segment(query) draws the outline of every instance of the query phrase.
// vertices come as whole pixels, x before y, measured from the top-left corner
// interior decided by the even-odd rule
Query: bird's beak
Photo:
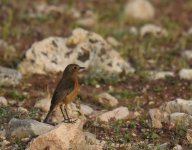
[[[85,69],[85,67],[79,67],[79,70]]]

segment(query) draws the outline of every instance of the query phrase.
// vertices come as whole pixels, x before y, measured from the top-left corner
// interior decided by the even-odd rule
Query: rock
[[[112,37],[108,37],[107,40],[108,43],[114,47],[118,47],[120,44],[116,39]]]
[[[89,106],[88,105],[80,104],[80,110],[83,114],[87,115],[87,116],[92,114],[94,110]]]
[[[98,145],[100,144],[100,142],[97,138],[96,140],[96,135],[89,132],[84,132],[85,138],[88,143],[90,143]]]
[[[20,73],[16,70],[0,66],[0,85],[16,85],[18,84],[22,77]]]
[[[173,72],[165,71],[158,72],[156,71],[150,71],[149,74],[150,74],[150,78],[153,80],[164,79],[167,77],[174,77],[175,76]]]
[[[159,150],[168,150],[169,148],[169,144],[168,143],[164,143],[160,145],[156,148]]]
[[[129,112],[128,120],[129,119],[130,120],[135,119],[142,114],[138,113],[140,112],[134,111],[136,112]]]
[[[176,147],[175,145],[174,148],[171,150],[183,150],[182,146],[177,144],[176,143]]]
[[[192,100],[188,100],[180,99],[179,98],[177,99],[176,100],[167,102],[160,106],[160,110],[163,112],[167,112],[169,114],[176,112],[180,112],[185,113],[191,115],[192,115]]]
[[[104,113],[99,116],[99,119],[104,122],[109,122],[111,119],[120,120],[128,118],[129,114],[129,111],[127,107],[119,107],[111,111],[109,111]]]
[[[192,129],[187,129],[187,131],[186,136],[189,143],[190,144],[192,144]]]
[[[5,106],[5,108],[8,104],[7,99],[5,97],[1,96],[0,97],[0,107]]]
[[[191,60],[192,58],[192,50],[185,50],[182,54],[182,56],[188,60]]]
[[[97,22],[97,15],[92,12],[91,10],[86,10],[88,11],[83,11],[81,14],[80,18],[77,20],[77,25],[84,27],[93,27]]]
[[[102,106],[107,107],[105,106],[110,107],[114,107],[118,105],[118,100],[116,98],[109,94],[105,92],[98,95],[98,101]]]
[[[190,27],[188,31],[188,35],[191,35],[192,33],[192,27]]]
[[[152,123],[152,127],[157,128],[162,128],[162,122],[161,124],[162,120],[162,116],[161,113],[159,109],[150,109],[149,112],[150,118],[151,116]]]
[[[143,37],[150,34],[156,37],[165,36],[169,35],[168,34],[166,30],[158,26],[151,24],[147,24],[143,26],[142,26],[140,30],[140,36]]]
[[[22,119],[24,120],[14,118],[10,120],[6,132],[7,137],[11,138],[15,138],[20,139],[27,137],[31,137],[32,135],[32,137],[40,135],[45,133],[49,131],[53,128],[53,126],[43,123],[39,122],[35,120],[29,119]]]
[[[30,73],[34,73],[45,74],[51,72],[58,72],[62,71],[68,64],[72,63],[76,63],[87,68],[94,66],[98,66],[107,71],[111,72],[115,72],[119,73],[125,70],[127,72],[134,72],[134,70],[127,61],[120,57],[120,54],[115,50],[99,35],[95,33],[91,32],[78,28],[73,31],[72,35],[66,38],[55,37],[51,37],[43,40],[39,42],[34,43],[31,48],[26,51],[25,58],[19,65],[19,69],[23,74]]]
[[[129,28],[129,33],[133,34],[134,35],[138,35],[138,29],[136,27],[132,26],[130,27]]]
[[[52,130],[42,135],[41,135],[34,139],[28,144],[27,149],[28,150],[40,150],[45,149],[58,150],[65,150],[69,149],[78,150],[84,149],[82,150],[101,150],[103,146],[99,145],[91,145],[91,143],[87,143],[85,139],[85,136],[82,131],[83,126],[84,122],[83,120],[78,119],[76,123],[70,124],[65,124],[63,123],[57,126]]]
[[[192,80],[192,69],[181,69],[179,72],[179,76],[181,79]]]
[[[36,102],[34,107],[37,108],[38,108],[43,111],[46,112],[48,112],[50,108],[51,99],[49,98],[46,98],[42,99]]]
[[[177,112],[170,114],[170,123],[171,123],[179,127],[192,127],[192,116],[188,114]]]
[[[27,109],[23,107],[19,107],[18,109],[18,113],[19,112],[23,114],[27,114],[28,112],[28,110]]]
[[[130,0],[125,6],[125,15],[129,18],[127,19],[132,19],[140,21],[145,21],[153,19],[155,15],[155,10],[153,6],[149,1],[145,0]]]

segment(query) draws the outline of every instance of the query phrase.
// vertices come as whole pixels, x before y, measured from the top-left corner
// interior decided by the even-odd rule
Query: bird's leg
[[[77,120],[72,121],[71,118],[69,118],[67,111],[67,106],[65,104],[64,109],[67,116],[68,123],[75,123],[76,121]]]
[[[62,113],[64,120],[64,121],[67,120],[63,111],[62,105],[60,105],[60,109]]]

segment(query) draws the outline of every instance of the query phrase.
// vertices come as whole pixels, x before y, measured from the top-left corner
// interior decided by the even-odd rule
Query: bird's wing
[[[54,92],[51,102],[51,106],[54,107],[66,97],[69,93],[73,91],[75,84],[76,83],[72,80],[61,79],[61,80],[57,86]]]

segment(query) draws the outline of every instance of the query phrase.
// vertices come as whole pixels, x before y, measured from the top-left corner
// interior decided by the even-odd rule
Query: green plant
[[[14,99],[20,100],[24,100],[26,97],[24,94],[16,90],[11,90],[13,91],[9,91],[7,94],[7,96],[8,96]]]

